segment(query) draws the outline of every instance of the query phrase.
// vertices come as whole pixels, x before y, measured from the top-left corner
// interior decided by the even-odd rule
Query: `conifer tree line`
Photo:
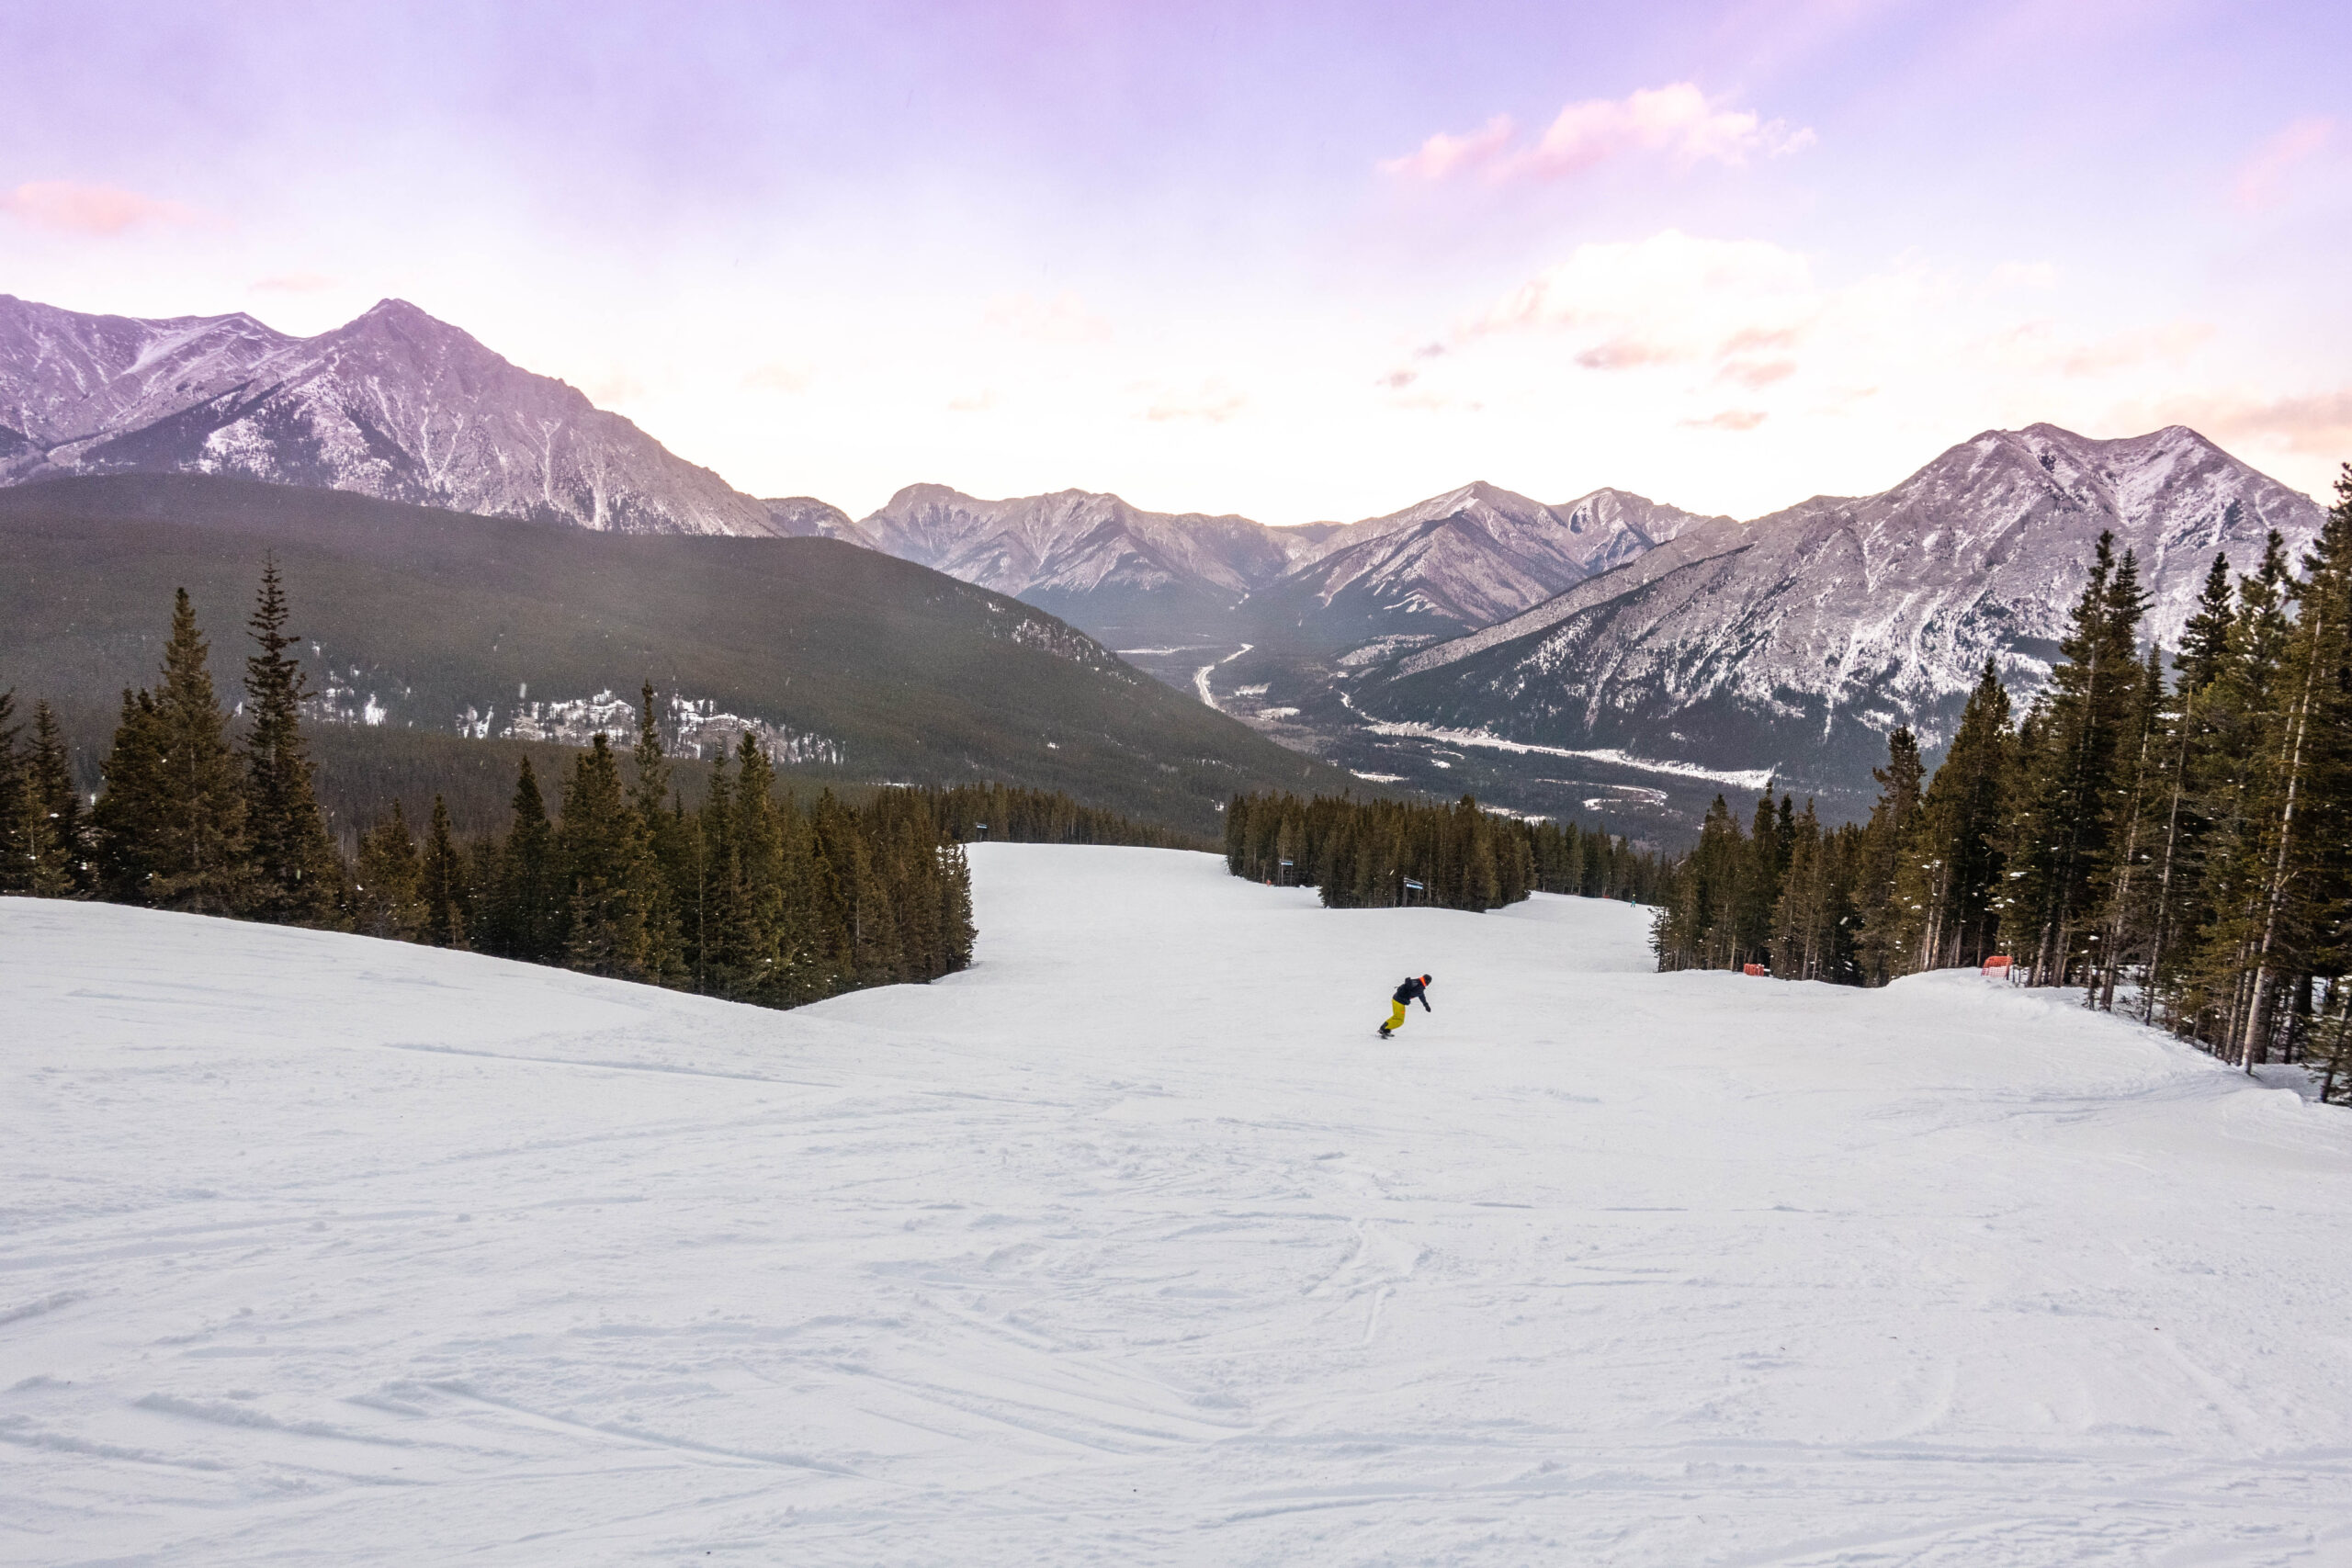
[[[2140,641],[2148,602],[2134,558],[2101,535],[2048,682],[2019,716],[1989,659],[1940,764],[1929,776],[1910,731],[1896,729],[1869,821],[1831,828],[1768,792],[1746,826],[1718,796],[1693,849],[1676,864],[1653,938],[1662,969],[1768,965],[1774,976],[1869,986],[1918,971],[2008,958],[2022,984],[2082,987],[2087,1007],[2126,1011],[2248,1069],[2270,1062],[2307,1062],[2330,1100],[2352,1095],[2352,466],[2347,466],[2319,537],[2298,563],[2275,531],[2248,571],[2216,555],[2177,650]]]
[[[344,852],[320,809],[300,718],[307,688],[275,563],[264,566],[239,715],[225,712],[210,674],[209,648],[185,590],[176,595],[159,680],[152,690],[125,691],[96,804],[85,809],[54,713],[37,703],[28,737],[12,692],[0,693],[0,892],[101,900],[363,933],[535,962],[768,1005],[793,1006],[865,986],[929,979],[968,964],[975,933],[962,830],[985,820],[994,838],[1151,843],[1168,836],[1052,793],[978,784],[949,791],[886,787],[857,806],[825,792],[809,804],[778,791],[769,760],[747,733],[716,769],[699,804],[690,807],[673,783],[645,686],[638,736],[627,758],[602,734],[546,787],[523,760],[505,831],[461,841],[439,796],[425,822],[413,823],[398,800]]]
[[[1621,838],[1550,820],[1531,822],[1489,812],[1466,795],[1452,807],[1321,795],[1308,800],[1285,793],[1234,796],[1226,809],[1226,854],[1231,874],[1253,880],[1316,886],[1326,908],[1369,908],[1421,905],[1481,911],[1524,900],[1532,890],[1642,901],[1656,897],[1666,870],[1657,855],[1634,851]]]
[[[1199,851],[1214,848],[1211,842],[1181,832],[1135,821],[1107,809],[1082,805],[1065,793],[995,784],[962,784],[932,792],[933,807],[944,830],[961,842],[980,840],[1033,843],[1141,846]]]

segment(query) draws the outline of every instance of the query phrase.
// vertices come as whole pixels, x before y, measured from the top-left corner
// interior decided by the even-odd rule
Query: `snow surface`
[[[0,1560],[12,1563],[443,1562],[1843,1564],[2318,1564],[2352,1562],[2352,1122],[2129,1025],[1958,973],[1868,992],[1648,970],[1639,910],[1552,897],[1497,914],[1319,910],[1311,894],[1235,882],[1208,856],[987,844],[973,852],[983,941],[970,973],[779,1014],[414,947],[102,907],[0,900],[0,983],[12,1003],[0,1066]],[[1396,977],[1427,967],[1435,1008],[1385,1044],[1371,1035]]]

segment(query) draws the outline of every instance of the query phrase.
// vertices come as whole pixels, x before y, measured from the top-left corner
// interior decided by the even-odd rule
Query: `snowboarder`
[[[1409,976],[1396,988],[1392,998],[1392,1017],[1378,1028],[1379,1036],[1384,1039],[1389,1038],[1393,1032],[1401,1027],[1407,1014],[1408,1003],[1419,1000],[1426,1011],[1433,1011],[1429,1005],[1426,990],[1431,977],[1426,974],[1416,978]]]

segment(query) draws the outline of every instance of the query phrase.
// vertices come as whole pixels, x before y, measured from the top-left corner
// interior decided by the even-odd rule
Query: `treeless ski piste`
[[[1237,882],[1211,856],[986,844],[974,850],[981,941],[969,972],[778,1013],[416,946],[95,905],[0,900],[6,1046],[0,1050],[0,1562],[480,1562],[1770,1564],[2346,1563],[2352,1554],[2352,1118],[2060,995],[1946,971],[1870,991],[1650,969],[1645,910],[1547,896],[1498,913],[1322,910],[1311,892]],[[1436,1011],[1374,1040],[1398,977],[1426,971]]]

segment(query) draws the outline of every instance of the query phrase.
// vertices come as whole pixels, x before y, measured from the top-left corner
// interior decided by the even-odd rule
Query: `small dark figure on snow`
[[[1404,1023],[1409,1003],[1418,1000],[1427,1011],[1434,1011],[1430,1007],[1426,991],[1431,977],[1426,974],[1416,978],[1408,976],[1396,990],[1392,998],[1392,1016],[1378,1031],[1380,1037],[1385,1039]]]

